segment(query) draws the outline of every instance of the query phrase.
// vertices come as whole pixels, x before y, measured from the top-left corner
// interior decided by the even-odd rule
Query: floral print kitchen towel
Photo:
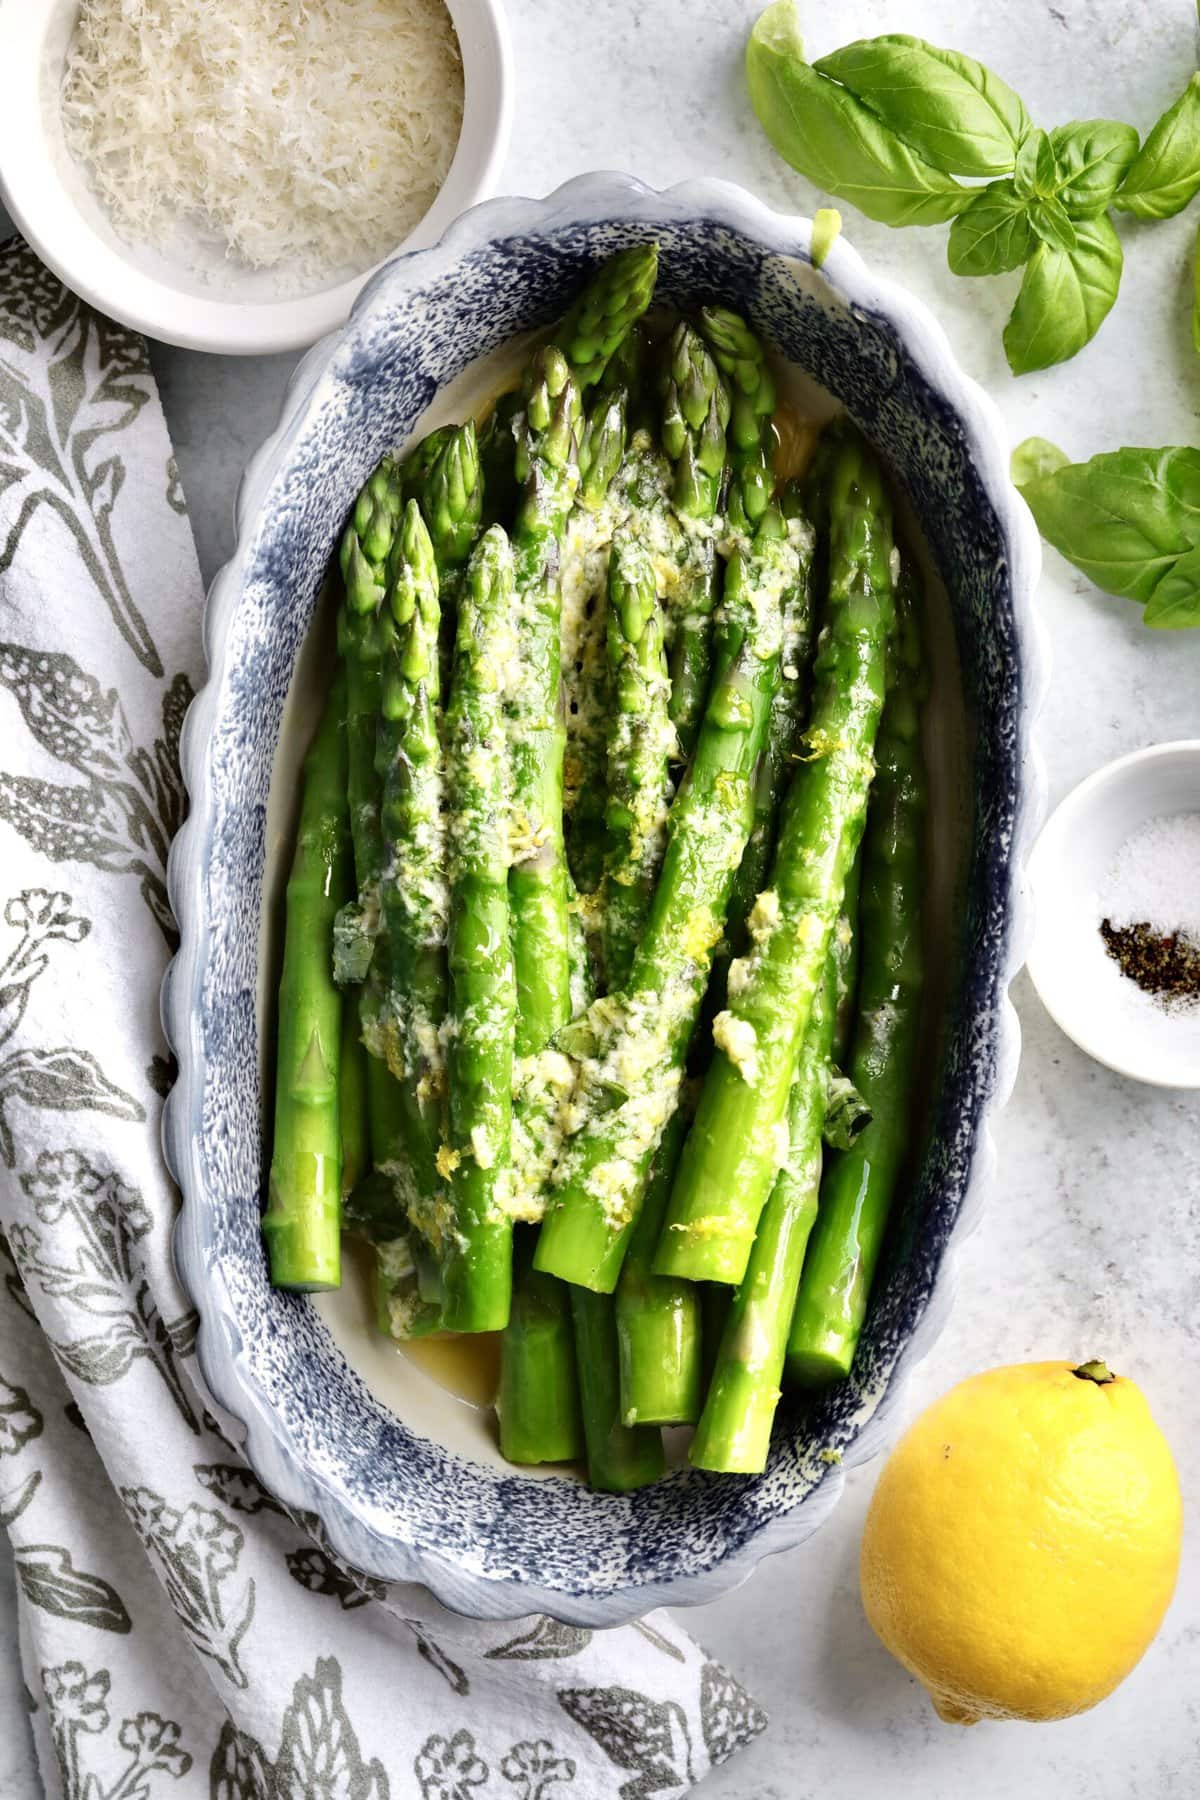
[[[175,1280],[168,1243],[176,1202],[159,1153],[159,1107],[170,1077],[158,1020],[158,986],[176,937],[165,894],[165,853],[185,807],[178,769],[179,728],[200,672],[200,575],[143,340],[88,311],[16,239],[0,249],[0,1243],[0,1518],[15,1550],[22,1655],[36,1752],[47,1793],[73,1800],[631,1800],[681,1793],[764,1726],[752,1699],[665,1616],[596,1635],[544,1619],[481,1625],[444,1612],[424,1591],[358,1577],[328,1551],[315,1518],[289,1516],[248,1471],[197,1384],[192,1353],[196,1320]]]

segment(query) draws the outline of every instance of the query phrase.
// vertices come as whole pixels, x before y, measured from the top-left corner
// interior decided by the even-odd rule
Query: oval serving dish
[[[317,346],[296,370],[279,430],[250,464],[238,500],[238,551],[213,584],[205,624],[211,678],[189,713],[182,746],[192,814],[171,851],[170,884],[182,942],[164,989],[164,1020],[181,1069],[164,1118],[165,1149],[185,1200],[175,1240],[179,1273],[200,1314],[199,1363],[216,1400],[246,1427],[246,1455],[263,1480],[287,1505],[319,1514],[334,1550],[372,1576],[425,1582],[446,1605],[482,1617],[546,1612],[583,1625],[615,1625],[656,1605],[702,1603],[743,1580],[762,1556],[801,1543],[830,1515],[847,1468],[878,1452],[894,1418],[905,1371],[928,1349],[949,1308],[948,1251],[971,1223],[990,1158],[987,1117],[1012,1087],[1020,1040],[1006,988],[1026,948],[1018,873],[1041,807],[1041,781],[1028,739],[1046,674],[1030,604],[1040,560],[1034,525],[1008,481],[1005,433],[989,401],[958,371],[943,333],[927,311],[838,242],[819,273],[811,266],[809,222],[776,214],[728,183],[698,181],[659,194],[618,175],[570,181],[545,200],[495,200],[462,217],[436,247],[397,259],[373,277],[343,332]],[[259,1064],[269,988],[270,889],[278,888],[287,804],[305,728],[296,711],[320,654],[319,600],[327,563],[357,489],[385,450],[403,445],[436,398],[460,402],[480,362],[561,312],[587,267],[628,243],[654,237],[660,245],[659,295],[680,303],[717,300],[743,310],[767,340],[850,412],[889,461],[945,586],[941,657],[952,672],[956,749],[942,756],[940,715],[926,749],[955,847],[930,840],[944,895],[931,920],[931,959],[943,973],[932,1042],[924,1151],[907,1186],[851,1379],[817,1399],[783,1401],[767,1473],[749,1480],[676,1469],[657,1485],[625,1496],[596,1495],[571,1478],[517,1474],[456,1424],[398,1419],[342,1353],[314,1303],[270,1288],[258,1224],[267,1108]]]

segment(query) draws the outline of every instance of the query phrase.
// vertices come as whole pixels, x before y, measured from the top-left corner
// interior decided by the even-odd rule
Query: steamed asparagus
[[[920,740],[920,720],[925,674],[911,565],[901,579],[898,623],[890,657],[890,691],[879,740],[879,769],[864,845],[859,912],[862,932],[858,1013],[853,1036],[851,1075],[872,1109],[872,1122],[848,1151],[836,1158],[823,1185],[817,1225],[806,1263],[788,1345],[788,1373],[795,1380],[813,1384],[848,1374],[864,1319],[894,1191],[911,1137],[910,1109],[919,1034],[923,962],[920,903],[926,783]]]
[[[339,673],[305,763],[296,847],[287,892],[283,967],[280,981],[274,1140],[266,1211],[262,1222],[274,1285],[311,1291],[339,1286],[342,1145],[339,1112],[339,1066],[343,1003],[332,973],[334,919],[352,883],[346,792],[346,683]]]
[[[446,719],[447,784],[450,796],[447,847],[451,899],[448,954],[451,996],[448,1030],[448,1148],[452,1219],[443,1248],[443,1322],[451,1331],[501,1330],[508,1321],[512,1279],[512,1219],[509,1209],[513,1048],[516,1003],[509,934],[508,776],[503,696],[514,579],[512,550],[501,527],[493,525],[483,537],[469,563],[460,596],[451,697]]]

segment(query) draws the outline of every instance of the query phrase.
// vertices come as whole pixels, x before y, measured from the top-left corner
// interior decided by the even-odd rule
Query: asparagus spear
[[[853,1040],[851,1075],[872,1109],[872,1123],[849,1150],[835,1159],[823,1184],[817,1226],[806,1262],[788,1345],[787,1373],[795,1381],[815,1383],[846,1375],[851,1367],[881,1249],[888,1213],[910,1138],[910,1110],[919,1034],[923,963],[920,907],[926,780],[920,745],[920,717],[926,677],[913,597],[915,577],[906,562],[901,584],[898,624],[890,660],[890,687],[879,743],[879,771],[864,844],[860,912],[862,942],[858,1014]]]
[[[699,1416],[702,1387],[701,1290],[694,1284],[652,1274],[651,1265],[687,1123],[687,1108],[681,1104],[668,1124],[656,1153],[643,1207],[632,1235],[614,1296],[620,1379],[621,1420],[625,1425],[691,1423]]]
[[[339,1075],[339,1116],[341,1143],[342,1195],[344,1202],[368,1172],[371,1164],[367,1067],[368,1058],[361,1039],[360,988],[352,987],[343,996]]]
[[[455,616],[458,588],[464,566],[479,533],[483,509],[482,476],[475,425],[472,421],[445,429],[434,454],[427,456],[419,484],[420,507],[430,536],[437,573],[440,608],[439,656],[442,688],[448,686],[455,636]]]
[[[384,675],[378,724],[378,766],[384,785],[382,816],[387,858],[383,883],[390,984],[382,1035],[388,1063],[398,1081],[404,1141],[411,1174],[410,1201],[421,1214],[413,1220],[432,1240],[437,1234],[424,1210],[435,1205],[439,1190],[440,1103],[444,1080],[443,1058],[438,1036],[446,1005],[445,949],[448,905],[444,863],[443,778],[438,722],[440,686],[438,643],[440,616],[438,582],[431,539],[415,499],[406,503],[388,562],[387,611],[381,618],[384,647]]]
[[[385,998],[389,980],[387,947],[380,929],[383,919],[381,884],[384,855],[381,815],[382,784],[376,764],[376,743],[381,700],[384,627],[381,614],[387,586],[387,567],[402,509],[401,491],[416,460],[427,454],[428,439],[399,467],[386,457],[362,489],[339,550],[346,597],[338,618],[338,640],[346,671],[348,790],[357,895],[339,910],[334,931],[334,976],[343,987],[366,981],[359,996],[359,1032],[370,1050],[365,1073],[369,1127],[374,1162],[400,1171],[404,1155],[402,1106],[396,1083],[385,1062]],[[399,1230],[402,1210],[392,1207]]]
[[[836,969],[830,954],[810,1014],[788,1103],[789,1148],[759,1222],[745,1277],[733,1295],[704,1407],[688,1457],[696,1467],[717,1471],[755,1473],[765,1468],[794,1305],[806,1248],[816,1215],[822,1164],[822,1134],[836,1006]]]
[[[799,559],[798,577],[783,596],[780,677],[773,697],[766,745],[756,773],[753,828],[732,886],[724,945],[719,949],[705,1006],[707,1024],[725,1007],[730,956],[744,954],[749,946],[749,920],[756,898],[766,885],[777,834],[780,801],[802,748],[803,730],[807,716],[815,625],[815,609],[812,573],[814,538],[804,514],[796,484],[790,483],[780,500]]]
[[[859,905],[862,865],[862,847],[847,876],[842,908],[834,938],[834,955],[837,984],[837,1014],[833,1044],[833,1057],[837,1065],[843,1065],[849,1051],[858,987],[858,969],[860,957],[860,937]]]
[[[492,526],[469,562],[460,598],[452,693],[446,721],[450,888],[449,963],[452,1003],[448,1043],[448,1133],[453,1225],[443,1248],[444,1325],[453,1331],[501,1330],[508,1321],[512,1280],[512,1219],[509,1210],[515,990],[509,942],[508,774],[505,750],[504,677],[511,653],[510,622],[514,585],[513,553],[502,527]]]
[[[814,704],[805,742],[809,759],[796,773],[785,801],[770,888],[760,894],[751,917],[752,950],[730,966],[727,1007],[712,1027],[717,1051],[706,1076],[696,1120],[686,1143],[655,1265],[658,1273],[739,1283],[745,1272],[755,1229],[780,1160],[778,1152],[796,1059],[860,837],[874,764],[872,752],[883,700],[886,645],[894,613],[890,509],[877,462],[857,435],[841,441],[831,473],[830,593],[827,621],[814,671]]]
[[[657,274],[657,248],[656,244],[631,246],[608,259],[597,271],[553,333],[552,340],[567,361],[580,394],[585,393],[603,377],[610,362],[651,301]]]
[[[521,395],[518,389],[500,395],[477,433],[477,440],[483,495],[483,512],[481,522],[482,528],[511,519],[518,500],[518,488],[515,469],[516,455],[516,429],[521,410]]]
[[[338,645],[346,666],[348,785],[351,829],[358,895],[339,912],[335,940],[335,972],[341,986],[366,979],[381,918],[380,887],[383,853],[380,819],[380,787],[375,764],[376,735],[382,677],[382,645],[379,622],[386,586],[386,567],[401,512],[401,472],[386,456],[361,490],[340,545],[340,563],[344,584],[344,603],[338,614]]]
[[[502,1453],[514,1462],[568,1460],[583,1455],[573,1324],[567,1286],[533,1268],[534,1233],[517,1229],[512,1309],[501,1343],[500,1423]],[[552,1167],[559,1138],[556,1115],[573,1088],[574,1076],[566,1056],[547,1049],[530,1059],[515,1078],[512,1129],[514,1197],[514,1218],[541,1213],[543,1184]],[[572,1012],[577,1018],[594,998],[593,975],[576,912],[572,918]]]
[[[816,622],[815,596],[811,581],[814,535],[804,513],[797,486],[790,484],[781,497],[781,509],[791,526],[791,536],[799,555],[798,577],[784,595],[780,679],[773,699],[766,746],[756,777],[754,824],[735,880],[730,903],[728,936],[739,954],[746,948],[747,923],[756,897],[765,888],[775,843],[780,802],[802,747],[803,728],[806,723]]]
[[[727,525],[736,536],[753,532],[769,506],[773,489],[775,386],[762,344],[739,314],[722,307],[708,307],[701,311],[701,329],[717,365],[730,387],[731,408],[728,432],[729,485],[725,504]]]
[[[516,637],[509,688],[507,726],[512,777],[513,857],[509,880],[518,1004],[517,1055],[540,1050],[560,1024],[570,1017],[567,873],[562,828],[562,799],[565,728],[560,706],[561,606],[559,543],[577,485],[578,391],[563,354],[548,345],[536,354],[526,379],[524,426],[518,444],[518,474],[524,486],[514,525]]]
[[[273,1285],[312,1291],[340,1286],[341,1134],[339,1115],[339,1067],[343,1001],[331,974],[334,917],[352,882],[347,810],[346,682],[340,671],[305,763],[297,844],[287,890],[283,968],[280,980],[274,1142],[263,1225]]]
[[[672,500],[676,513],[688,528],[688,556],[675,601],[677,620],[672,651],[670,714],[685,761],[694,745],[710,683],[712,614],[717,590],[716,549],[711,526],[717,509],[726,456],[726,431],[730,416],[729,393],[701,336],[685,321],[678,322],[668,346],[663,395],[662,441],[673,464]]]
[[[700,1295],[702,1322],[702,1389],[706,1394],[715,1372],[719,1350],[731,1308],[735,1290],[723,1284],[712,1282],[696,1284]]]
[[[568,1290],[572,1309],[589,1485],[599,1492],[626,1492],[660,1479],[665,1465],[659,1428],[645,1425],[627,1426],[622,1422],[617,1334],[613,1296],[573,1285]]]
[[[421,1294],[417,1266],[414,1260],[414,1239],[407,1233],[375,1243],[372,1283],[376,1325],[383,1334],[401,1342],[427,1336],[441,1328],[440,1307],[425,1300]]]
[[[425,483],[431,468],[455,429],[454,425],[446,424],[430,431],[405,453],[399,472],[406,498],[421,499]]]
[[[585,1454],[570,1298],[566,1285],[532,1269],[532,1236],[525,1227],[517,1233],[512,1310],[502,1341],[499,1407],[500,1449],[507,1461],[526,1465],[575,1460]]]
[[[721,936],[730,886],[752,824],[754,772],[765,738],[778,667],[781,593],[795,578],[797,557],[777,512],[766,514],[754,542],[735,552],[727,567],[722,651],[693,760],[670,810],[666,854],[624,994],[606,1005],[611,1024],[594,1053],[582,1062],[577,1110],[582,1122],[560,1156],[535,1259],[536,1267],[600,1292],[612,1292],[645,1189],[651,1159],[678,1099],[683,1063],[708,978],[713,948]]]
[[[602,875],[605,840],[606,722],[609,684],[605,645],[605,594],[608,562],[607,547],[612,535],[614,507],[605,504],[626,445],[626,397],[624,391],[608,392],[603,384],[587,420],[580,448],[580,485],[567,527],[562,566],[563,604],[561,662],[566,701],[566,738],[563,806],[568,864],[578,892],[586,897],[598,889]]]
[[[551,338],[566,360],[580,395],[597,386],[598,395],[580,435],[577,501],[571,513],[563,560],[561,659],[568,705],[563,808],[567,823],[566,851],[575,885],[585,897],[597,890],[602,872],[605,675],[603,605],[605,564],[602,552],[612,525],[602,509],[626,446],[628,381],[640,367],[642,345],[637,323],[651,300],[657,271],[657,247],[635,246],[604,263]]]
[[[611,705],[608,721],[605,880],[603,926],[605,976],[610,990],[621,988],[628,976],[662,858],[671,792],[670,757],[676,741],[669,714],[670,692],[652,562],[630,529],[620,529],[613,537],[608,582],[607,636]]]
[[[447,431],[421,480],[421,507],[438,567],[439,584],[444,587],[447,574],[464,566],[478,535],[482,515],[483,491],[477,435],[473,420]]]

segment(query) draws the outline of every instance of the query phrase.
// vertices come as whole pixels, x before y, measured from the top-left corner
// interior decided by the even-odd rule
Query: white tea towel
[[[447,1613],[420,1589],[357,1577],[261,1489],[198,1388],[192,1355],[196,1320],[176,1282],[168,1243],[177,1202],[159,1155],[159,1107],[170,1076],[158,1020],[158,986],[174,941],[164,882],[167,847],[184,811],[177,757],[180,723],[201,669],[199,571],[144,342],[77,303],[18,240],[0,249],[0,1218],[7,1241],[0,1298],[0,1518],[11,1536],[18,1570],[22,1658],[46,1792],[90,1800],[601,1800],[681,1793],[766,1723],[743,1689],[664,1616],[604,1634],[544,1620],[480,1625]]]

